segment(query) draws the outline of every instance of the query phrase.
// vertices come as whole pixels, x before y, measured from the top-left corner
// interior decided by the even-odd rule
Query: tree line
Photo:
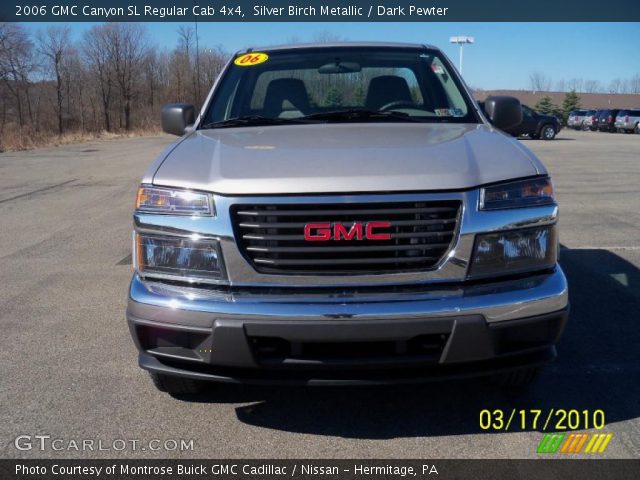
[[[529,87],[532,92],[545,92],[556,91],[560,92],[573,91],[577,93],[600,93],[623,94],[640,94],[640,74],[636,74],[629,78],[614,78],[607,84],[592,79],[574,78],[567,80],[561,79],[554,83],[552,78],[541,72],[532,72],[529,76]]]
[[[73,134],[95,134],[101,132],[130,132],[134,130],[156,128],[162,104],[178,101],[200,105],[229,56],[221,47],[198,47],[194,29],[182,26],[178,28],[178,41],[175,48],[162,50],[152,43],[144,26],[136,23],[109,23],[93,26],[74,42],[69,26],[63,25],[48,26],[31,36],[20,23],[0,23],[0,148],[24,148],[43,143],[52,138]]]

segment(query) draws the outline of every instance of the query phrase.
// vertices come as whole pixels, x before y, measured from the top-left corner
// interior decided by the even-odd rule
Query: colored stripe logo
[[[566,454],[576,454],[580,453],[597,454],[603,453],[606,449],[613,436],[613,433],[596,433],[592,434],[586,433],[572,433],[568,434],[562,433],[549,433],[544,435],[536,451],[539,454],[553,454],[557,453]]]
[[[564,432],[560,434],[553,433],[555,434],[545,434],[537,449],[537,453],[542,453],[549,454],[556,453],[561,443],[565,436]]]

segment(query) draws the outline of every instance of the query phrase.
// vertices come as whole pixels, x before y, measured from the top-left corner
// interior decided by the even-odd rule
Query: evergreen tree
[[[564,125],[566,125],[567,120],[570,112],[580,108],[580,98],[574,90],[572,90],[565,95],[561,109],[561,113]]]
[[[557,106],[553,104],[551,98],[548,96],[544,96],[535,104],[534,109],[536,111],[543,114],[553,114],[554,110],[558,110]]]
[[[327,93],[325,99],[325,106],[334,107],[341,106],[343,103],[343,98],[342,94],[339,90],[335,88],[331,88]]]
[[[354,95],[354,104],[357,105],[364,105],[365,101],[366,94],[365,90],[362,85],[358,85],[355,90]]]

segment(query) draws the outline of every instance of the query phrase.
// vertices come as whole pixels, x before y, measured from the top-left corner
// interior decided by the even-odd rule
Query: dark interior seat
[[[413,103],[413,101],[407,81],[402,77],[391,75],[385,75],[372,78],[368,88],[365,103],[365,108],[373,110],[378,110],[385,105],[394,102],[399,101]]]
[[[263,112],[265,116],[274,117],[282,116],[283,112],[298,112],[305,114],[309,112],[310,108],[308,93],[303,81],[299,79],[277,79],[270,81],[267,87],[263,108]]]

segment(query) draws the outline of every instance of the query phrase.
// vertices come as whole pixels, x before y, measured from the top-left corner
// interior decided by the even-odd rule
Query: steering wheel
[[[384,111],[389,110],[393,108],[404,107],[416,108],[416,106],[413,102],[402,100],[396,100],[398,101],[393,101],[388,103],[384,105],[379,108],[380,111]]]

